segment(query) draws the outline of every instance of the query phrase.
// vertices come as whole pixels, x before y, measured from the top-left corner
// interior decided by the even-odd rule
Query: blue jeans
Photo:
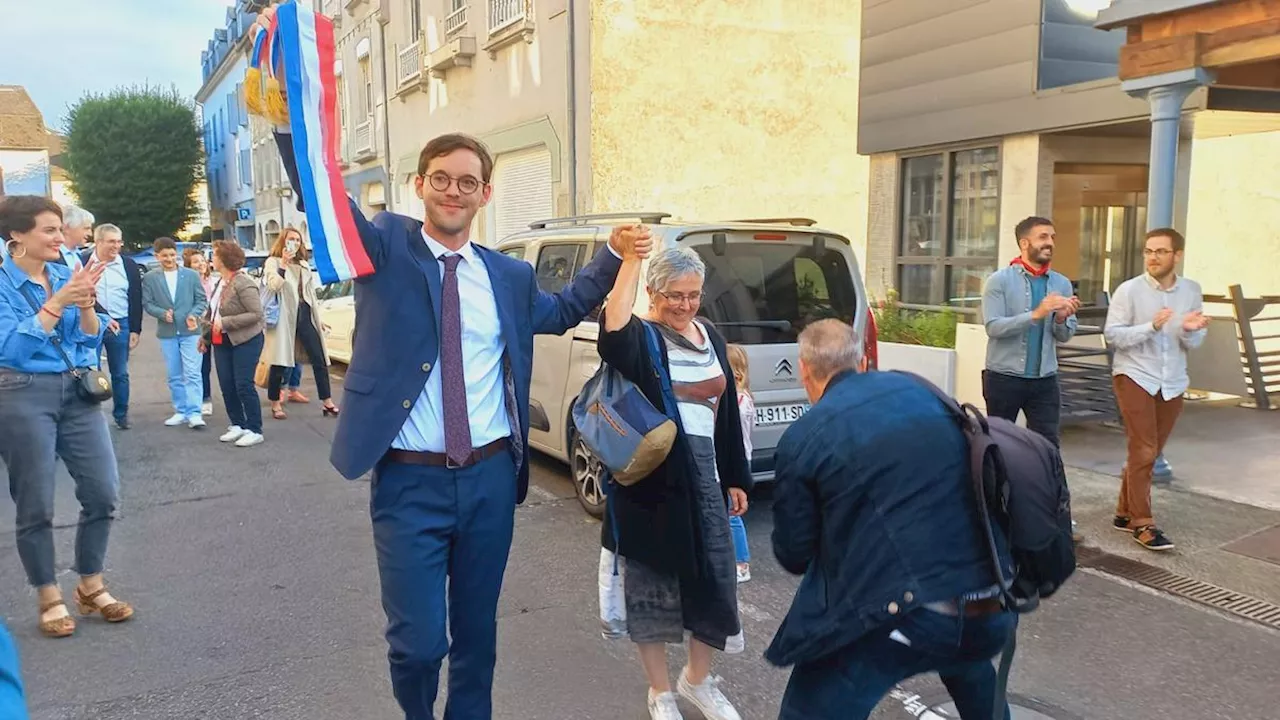
[[[516,502],[515,466],[510,452],[504,452],[461,469],[380,462],[373,472],[370,507],[384,608],[388,621],[386,634],[393,692],[407,720],[432,720],[443,658],[449,657],[448,694],[444,720],[489,720],[492,716],[492,689],[496,656],[496,613],[513,533]]]
[[[201,404],[203,397],[203,387],[201,373],[202,359],[198,350],[199,337],[193,335],[168,338],[160,338],[160,346],[165,359],[170,393],[175,412],[189,419],[201,417]]]
[[[113,393],[113,416],[117,423],[127,418],[130,392],[128,365],[130,352],[129,341],[131,330],[127,317],[116,319],[120,327],[118,333],[105,332],[102,343],[106,353],[108,370],[111,378]]]
[[[736,516],[730,515],[729,520],[735,551],[736,562],[740,564],[745,564],[750,562],[750,555],[744,521],[741,516]]]
[[[296,390],[300,388],[302,380],[303,368],[302,363],[297,363],[290,373],[285,379],[284,385],[291,390]]]
[[[230,424],[258,434],[262,434],[262,414],[260,400],[254,381],[256,367],[264,345],[264,334],[260,334],[240,345],[232,345],[228,339],[221,344],[214,345],[214,360],[216,365],[219,384]]]
[[[891,623],[879,627],[847,647],[815,661],[795,666],[783,699],[779,720],[866,720],[883,697],[899,682],[926,672],[937,672],[955,703],[962,720],[988,720],[993,717],[996,671],[990,660],[1001,651],[1010,633],[1016,632],[1016,617],[1004,612],[975,617],[947,616],[922,607]],[[1004,716],[1009,720],[1010,712],[1006,704]],[[911,644],[901,643],[899,636]]]
[[[1051,441],[1055,446],[1059,446],[1061,395],[1058,378],[1055,374],[1041,378],[1027,378],[1005,375],[985,369],[982,374],[983,393],[987,414],[1016,422],[1019,412],[1026,416],[1027,428]]]
[[[10,494],[16,506],[16,546],[30,585],[40,587],[56,584],[53,526],[57,458],[61,458],[75,484],[75,494],[81,508],[74,546],[76,570],[82,575],[98,574],[103,570],[110,529],[118,496],[118,468],[107,424],[98,404],[87,402],[77,395],[75,379],[68,373],[28,373],[0,369],[0,456],[8,470]]]

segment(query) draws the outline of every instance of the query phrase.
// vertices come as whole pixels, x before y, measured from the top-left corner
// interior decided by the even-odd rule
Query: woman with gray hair
[[[670,687],[665,645],[679,643],[689,631],[689,662],[679,675],[677,690],[710,720],[741,720],[738,713],[719,688],[719,678],[709,675],[713,650],[741,652],[743,644],[736,597],[736,563],[728,516],[745,514],[751,481],[744,449],[735,383],[724,339],[708,321],[697,319],[707,269],[698,255],[685,247],[665,250],[650,260],[646,282],[649,306],[645,319],[633,315],[642,260],[625,258],[606,306],[598,347],[601,358],[638,386],[654,407],[663,408],[662,390],[647,344],[645,323],[653,324],[662,338],[662,370],[670,375],[680,429],[668,458],[652,474],[632,485],[612,488],[601,542],[624,562],[623,590],[629,638],[636,643],[650,685],[648,705],[652,720],[680,720],[682,716]]]

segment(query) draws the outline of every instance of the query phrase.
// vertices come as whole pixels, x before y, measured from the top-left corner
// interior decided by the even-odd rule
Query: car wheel
[[[578,433],[574,432],[571,437],[570,454],[570,469],[578,500],[587,513],[596,518],[602,518],[606,508],[606,498],[604,492],[605,469],[601,462],[596,458],[582,441]]]

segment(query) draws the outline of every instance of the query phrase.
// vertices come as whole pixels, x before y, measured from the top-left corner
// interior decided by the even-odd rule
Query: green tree
[[[200,136],[192,103],[171,89],[132,87],[118,89],[106,95],[88,94],[72,108],[66,121],[66,168],[81,205],[94,214],[98,222],[114,223],[122,229],[126,247],[135,251],[149,245],[159,236],[173,236],[199,213],[193,191],[204,170]]]

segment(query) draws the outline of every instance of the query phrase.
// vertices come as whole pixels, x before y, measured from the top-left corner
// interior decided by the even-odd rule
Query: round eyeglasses
[[[428,176],[428,182],[433,189],[439,192],[446,192],[452,184],[456,182],[459,192],[464,195],[474,194],[484,183],[472,176],[466,175],[456,178],[442,171],[438,171]]]

